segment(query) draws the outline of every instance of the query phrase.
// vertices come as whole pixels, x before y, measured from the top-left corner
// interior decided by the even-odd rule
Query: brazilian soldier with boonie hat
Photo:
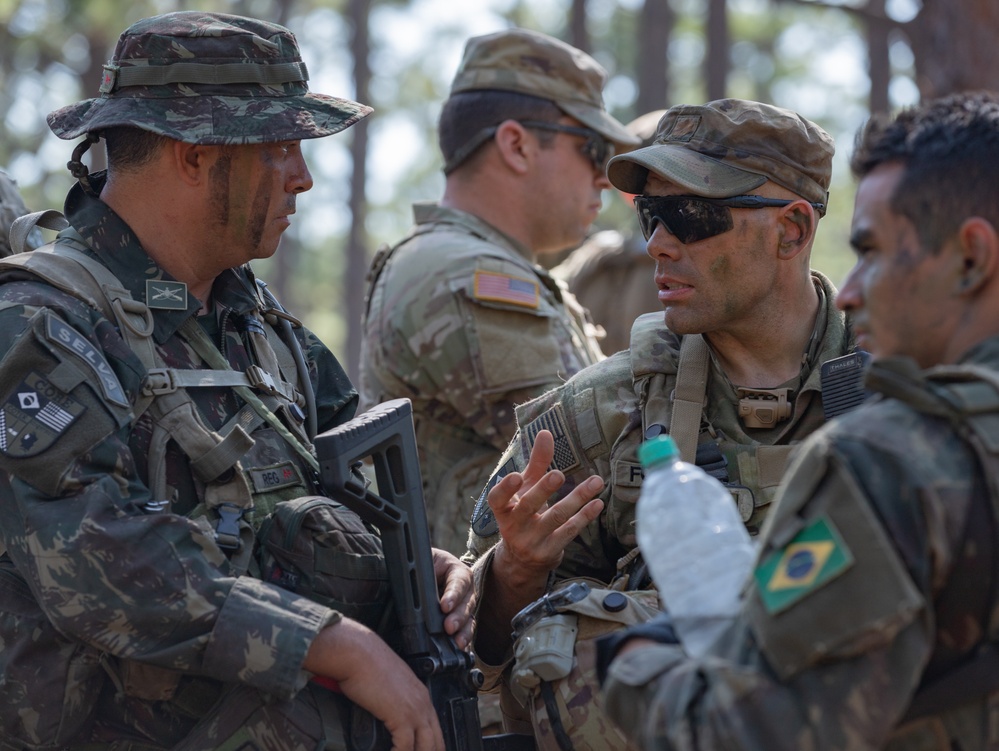
[[[594,327],[571,294],[536,263],[537,257],[573,247],[581,242],[600,208],[606,161],[617,151],[638,141],[606,111],[601,94],[608,74],[591,56],[555,38],[530,30],[514,28],[469,39],[440,116],[438,135],[447,183],[441,202],[414,205],[415,226],[402,241],[378,254],[370,271],[362,348],[360,385],[362,406],[404,396],[413,402],[432,537],[437,546],[463,554],[474,500],[515,430],[514,406],[539,395],[602,357]]]
[[[562,387],[517,408],[518,431],[480,497],[473,515],[468,562],[474,562],[479,606],[475,647],[489,685],[499,685],[527,706],[540,748],[557,749],[568,741],[577,749],[633,748],[603,713],[598,697],[592,636],[649,620],[659,606],[638,552],[633,523],[643,475],[636,451],[643,440],[662,434],[673,435],[688,462],[696,463],[727,485],[750,533],[758,534],[793,448],[822,424],[830,411],[823,401],[822,364],[839,357],[858,362],[843,314],[834,308],[834,285],[808,265],[819,217],[825,214],[834,148],[832,140],[819,126],[786,109],[748,100],[724,99],[697,106],[679,105],[665,111],[652,144],[612,158],[607,175],[615,188],[635,195],[639,224],[655,266],[654,284],[665,313],[641,315],[632,326],[630,348],[580,372]],[[539,629],[552,627],[548,617],[527,617],[532,613],[570,617],[579,635],[558,670],[531,650]],[[584,483],[598,483],[600,497],[585,504],[569,491]],[[546,593],[550,607],[536,605],[518,620],[518,641],[511,640],[511,617]],[[856,401],[864,396],[858,380],[847,389]],[[585,596],[570,584],[582,581],[591,589]]]
[[[332,353],[274,299],[247,264],[275,253],[300,195],[313,185],[299,142],[338,133],[368,115],[369,106],[308,91],[306,67],[291,31],[279,25],[232,15],[191,11],[146,18],[125,30],[104,70],[99,97],[62,108],[48,118],[60,138],[84,137],[69,164],[78,181],[65,200],[65,219],[40,213],[27,219],[64,227],[53,244],[0,261],[0,604],[0,745],[5,749],[98,748],[169,749],[344,747],[344,713],[353,701],[385,722],[397,747],[443,751],[443,740],[426,687],[373,629],[386,606],[387,574],[377,535],[343,507],[323,506],[342,558],[360,561],[367,573],[345,566],[329,592],[305,592],[293,571],[276,567],[262,522],[322,494],[312,437],[353,417],[358,396]],[[455,557],[437,554],[447,627],[462,644],[469,640],[470,576]],[[106,142],[109,170],[90,175],[80,159],[101,138]]]

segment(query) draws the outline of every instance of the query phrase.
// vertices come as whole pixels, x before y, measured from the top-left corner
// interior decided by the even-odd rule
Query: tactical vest
[[[636,320],[632,330],[630,352],[635,391],[641,404],[643,437],[647,438],[667,433],[676,441],[684,461],[697,464],[724,483],[736,502],[743,521],[756,534],[767,507],[774,499],[793,447],[789,445],[740,444],[715,431],[703,415],[710,360],[708,345],[700,334],[686,335],[681,341],[675,372],[663,372],[662,364],[649,355],[660,350],[665,345],[659,333],[662,329],[662,319],[646,315]],[[734,459],[739,482],[731,482],[726,465]]]
[[[982,642],[971,655],[949,656],[931,655],[924,678],[899,726],[885,745],[889,749],[930,748],[954,748],[941,742],[946,739],[946,728],[937,720],[953,712],[982,712],[972,720],[987,735],[985,748],[999,749],[999,577],[995,571],[999,562],[999,374],[994,370],[973,364],[933,368],[922,383],[904,378],[895,378],[883,368],[871,372],[870,384],[887,397],[900,400],[920,412],[946,418],[972,450],[983,472],[988,499],[973,499],[965,528],[965,541],[972,540],[977,549],[991,551],[975,568],[961,560],[952,572],[949,585],[937,598],[937,616],[943,623],[948,617],[948,590],[955,582],[973,582],[977,600],[969,611],[964,595],[960,595],[962,611],[987,613]]]
[[[31,213],[16,221],[10,232],[15,255],[0,259],[0,271],[22,270],[85,302],[113,322],[146,371],[142,389],[131,406],[133,422],[146,413],[154,423],[148,455],[148,485],[158,510],[169,510],[176,491],[167,485],[167,447],[172,440],[188,458],[193,475],[204,487],[204,497],[188,516],[210,530],[229,560],[232,576],[248,573],[297,592],[378,629],[387,613],[388,581],[379,539],[356,515],[328,499],[316,496],[319,467],[311,441],[317,430],[316,404],[303,351],[292,330],[292,320],[260,282],[257,292],[262,312],[248,332],[257,364],[240,373],[231,366],[194,318],[188,319],[177,332],[211,368],[207,369],[169,368],[155,347],[153,313],[145,303],[134,299],[109,269],[86,253],[87,244],[57,211]],[[125,695],[151,701],[174,700],[182,674],[129,660],[117,660],[104,667]],[[217,431],[206,424],[189,392],[192,388],[232,388],[246,404]],[[260,438],[266,430],[277,434],[311,470],[303,475],[299,464],[289,461],[275,467],[273,455]],[[214,686],[187,683],[176,700],[189,705],[191,711],[203,712],[211,705]],[[35,225],[61,230],[54,243],[23,253],[24,239]]]

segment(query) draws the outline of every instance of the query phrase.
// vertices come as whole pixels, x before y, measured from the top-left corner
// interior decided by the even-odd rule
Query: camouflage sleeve
[[[440,403],[446,422],[460,421],[461,427],[472,430],[486,444],[501,452],[515,433],[514,407],[560,384],[584,365],[574,353],[572,340],[550,298],[550,293],[530,270],[495,256],[458,259],[434,280],[423,280],[420,294],[385,312],[392,320],[379,328],[379,342],[369,344],[378,350],[379,369],[392,371],[390,379],[379,373],[377,380],[398,383],[398,393],[429,401],[428,414],[433,419],[434,403]]]
[[[315,394],[317,409],[317,422],[320,432],[331,429],[351,419],[356,412],[358,404],[358,394],[342,366],[334,355],[318,337],[306,328],[300,328],[296,333],[302,345],[309,368]]]
[[[473,563],[498,540],[498,529],[485,499],[492,486],[508,473],[522,470],[526,465],[536,435],[543,429],[551,432],[555,440],[555,454],[553,465],[565,474],[566,482],[551,499],[555,501],[567,495],[578,483],[592,475],[599,475],[605,480],[605,487],[600,497],[605,501],[605,510],[600,519],[589,527],[567,548],[564,561],[556,573],[558,579],[585,576],[610,581],[615,570],[616,558],[624,551],[620,543],[610,538],[608,531],[608,514],[620,514],[613,495],[615,484],[612,480],[612,448],[633,420],[636,408],[626,352],[622,353],[583,370],[563,385],[517,408],[517,422],[521,427],[501,458],[496,469],[480,495],[473,512],[466,562]],[[633,513],[633,503],[625,507]]]
[[[169,513],[157,513],[148,489],[141,481],[127,440],[132,420],[129,397],[138,388],[141,368],[107,321],[81,303],[70,302],[59,316],[52,309],[10,304],[11,284],[6,287],[7,307],[0,306],[0,478],[0,536],[9,556],[44,615],[60,635],[77,646],[170,669],[248,684],[288,700],[306,683],[301,664],[317,630],[339,618],[335,612],[267,584],[232,577],[211,532],[202,522]],[[28,621],[12,628],[7,618],[0,621],[0,637],[8,650],[4,670],[12,670],[17,654],[56,670],[66,646],[56,641],[13,646],[11,639],[32,639]]]
[[[882,427],[893,422],[864,414],[865,422],[882,424],[865,440],[849,437],[850,428],[863,429],[856,421],[816,433],[805,445],[789,471],[747,588],[741,616],[709,656],[691,660],[674,646],[632,650],[613,663],[604,690],[609,714],[645,748],[847,749],[883,747],[908,706],[936,643],[970,651],[979,639],[964,617],[951,619],[963,627],[944,634],[931,607],[964,544],[975,465],[968,453],[954,448],[954,437],[915,422],[892,431]]]

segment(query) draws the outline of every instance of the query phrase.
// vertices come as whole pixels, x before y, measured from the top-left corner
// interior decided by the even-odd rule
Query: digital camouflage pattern
[[[834,141],[823,129],[792,111],[759,102],[735,99],[721,99],[702,105],[676,105],[660,120],[653,144],[615,157],[608,164],[608,178],[617,189],[630,193],[643,193],[649,170],[701,197],[727,197],[751,192],[769,179],[811,202],[822,204],[820,215],[825,213],[831,176]]]
[[[515,92],[550,100],[566,113],[621,147],[637,145],[638,139],[606,111],[601,94],[608,75],[603,67],[587,53],[548,35],[526,29],[514,28],[469,39],[451,87],[451,95],[474,90],[498,90]]]
[[[465,552],[469,521],[474,502],[516,429],[514,406],[549,390],[602,357],[590,323],[576,301],[544,271],[530,262],[528,250],[471,214],[430,204],[415,205],[416,227],[386,258],[376,259],[362,344],[360,386],[363,408],[394,397],[412,399],[431,536],[435,546],[459,555]]]
[[[254,19],[219,13],[184,11],[144,19],[127,28],[120,37],[111,60],[104,67],[99,97],[61,108],[47,116],[49,126],[59,138],[70,139],[114,126],[138,127],[182,142],[206,144],[247,144],[315,138],[335,134],[367,116],[373,109],[350,100],[308,92],[308,72],[293,34],[283,26]]]
[[[662,311],[654,280],[654,262],[646,251],[646,242],[640,233],[603,230],[592,235],[561,263],[551,269],[552,276],[564,282],[583,307],[587,309],[594,323],[605,331],[600,343],[603,352],[611,354],[628,348],[632,324],[639,315]]]
[[[907,359],[872,364],[866,384],[883,397],[828,424],[803,445],[778,498],[739,617],[710,655],[690,660],[677,647],[658,646],[627,653],[612,663],[606,687],[606,708],[623,730],[645,749],[858,749],[976,751],[996,748],[999,694],[991,677],[965,677],[942,693],[923,712],[907,717],[917,686],[945,678],[999,632],[995,592],[997,535],[991,490],[999,479],[999,459],[994,452],[981,461],[966,439],[969,426],[989,453],[999,444],[999,337],[974,346],[959,365],[920,371]],[[931,415],[925,405],[941,406],[940,395],[952,406]]]
[[[18,217],[28,213],[28,210],[13,179],[4,171],[0,169],[0,257],[8,256],[11,252],[9,233],[12,222]],[[29,245],[36,247],[41,244],[41,235],[35,229],[29,237]]]
[[[78,299],[22,273],[6,272],[0,285],[0,421],[0,537],[7,552],[0,561],[0,718],[6,742],[34,748],[129,738],[168,748],[186,736],[218,697],[240,687],[244,715],[302,711],[294,707],[309,676],[300,666],[316,632],[341,617],[336,611],[249,576],[237,576],[215,540],[210,518],[188,518],[215,485],[242,471],[253,491],[259,515],[280,499],[319,492],[311,467],[270,428],[253,427],[243,404],[228,387],[190,389],[201,418],[219,432],[236,414],[256,441],[239,466],[215,481],[196,480],[192,462],[170,438],[161,445],[148,409],[137,421],[131,409],[148,374],[110,320]],[[111,270],[136,299],[148,302],[146,281],[170,279],[144,252],[129,228],[93,194],[76,185],[66,201],[66,216],[92,249],[92,255]],[[256,362],[245,332],[266,326],[251,271],[245,267],[222,273],[214,287],[215,313],[198,319],[234,369],[243,370]],[[317,396],[318,426],[326,430],[354,416],[357,396],[333,355],[309,331],[297,329]],[[200,302],[190,297],[175,309],[155,309],[153,338],[167,366],[180,369],[206,367],[177,329],[197,312]],[[164,478],[150,477],[160,465],[149,457],[166,451]],[[216,737],[201,748],[215,748],[225,736]],[[92,174],[91,182],[99,192],[103,178]],[[283,702],[278,709],[262,707],[273,699]],[[153,494],[152,486],[166,488],[165,497]]]
[[[555,497],[561,498],[588,476],[601,475],[606,485],[600,496],[605,505],[600,517],[566,547],[561,565],[554,571],[553,586],[578,577],[623,588],[637,546],[634,525],[643,474],[636,452],[648,429],[665,430],[670,424],[672,403],[669,397],[675,387],[680,339],[666,328],[661,314],[647,314],[635,321],[630,349],[616,354],[576,375],[565,385],[517,408],[518,431],[476,504],[465,562],[475,564],[477,590],[480,595],[492,548],[499,537],[485,498],[489,488],[505,474],[525,468],[536,433],[545,428],[555,436],[555,465],[567,478]],[[738,415],[739,397],[713,360],[709,368],[700,444],[715,444],[727,463],[727,474],[733,493],[751,500],[740,509],[749,530],[756,535],[769,509],[792,448],[824,423],[820,377],[821,363],[848,353],[852,344],[843,315],[834,308],[835,289],[827,279],[813,271],[813,280],[822,302],[807,360],[798,379],[783,385],[793,389],[794,412],[790,420],[768,429],[745,429]],[[594,716],[588,725],[600,728],[602,715],[593,667],[577,668],[569,679],[587,687],[580,700]],[[608,736],[584,737],[581,708],[563,719],[577,749],[626,748],[622,742],[611,745]],[[513,654],[501,665],[478,664],[486,676],[486,688],[508,689]],[[553,737],[539,738],[541,748],[555,748]]]

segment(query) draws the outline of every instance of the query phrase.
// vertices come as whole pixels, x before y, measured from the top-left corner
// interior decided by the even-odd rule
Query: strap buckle
[[[280,394],[279,390],[273,376],[258,365],[252,365],[245,371],[251,387],[258,391],[272,396],[276,396]]]
[[[238,550],[241,544],[239,523],[245,510],[231,503],[224,503],[215,508],[219,518],[215,528],[215,540],[219,547],[225,550]]]
[[[152,368],[147,371],[147,377],[142,388],[143,395],[154,396],[158,396],[175,392],[178,388],[174,374],[174,370],[170,368]]]

